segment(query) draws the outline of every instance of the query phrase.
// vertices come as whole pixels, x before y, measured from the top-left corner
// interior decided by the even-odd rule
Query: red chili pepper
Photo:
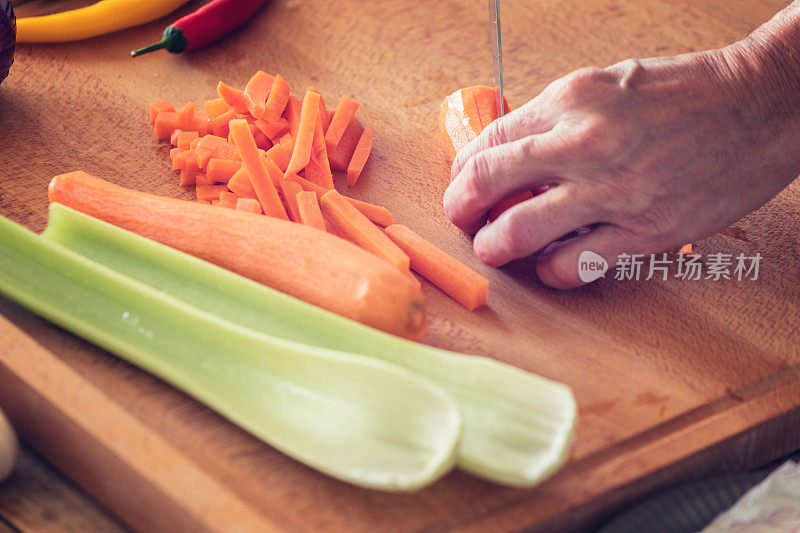
[[[134,57],[156,50],[165,49],[172,53],[180,53],[204,47],[218,40],[244,23],[264,4],[266,0],[213,0],[194,12],[181,18],[164,30],[161,41],[132,52],[130,56]]]

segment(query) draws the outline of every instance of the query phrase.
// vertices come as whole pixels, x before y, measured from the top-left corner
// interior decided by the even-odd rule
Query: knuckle
[[[488,162],[486,156],[482,153],[478,153],[469,160],[465,167],[466,172],[463,186],[465,195],[470,202],[479,202],[491,192],[490,179],[491,174]]]
[[[532,240],[531,227],[524,212],[519,209],[513,209],[508,211],[504,218],[504,225],[501,234],[508,252],[512,255],[517,256],[527,255],[534,251],[530,249]]]
[[[603,80],[604,76],[603,69],[595,67],[586,67],[577,70],[568,75],[564,80],[564,90],[574,97],[579,97],[595,90],[597,83]]]

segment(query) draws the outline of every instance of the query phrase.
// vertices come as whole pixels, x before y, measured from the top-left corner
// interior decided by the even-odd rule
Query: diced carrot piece
[[[177,146],[178,144],[178,138],[181,133],[183,133],[183,130],[179,129],[175,129],[172,133],[170,137],[170,142],[173,146]]]
[[[227,188],[223,185],[203,185],[195,187],[197,198],[198,200],[209,201],[215,200],[219,198],[221,192]]]
[[[224,200],[221,199],[213,201],[212,200],[211,204],[218,207],[223,207],[233,209],[237,208],[236,207],[236,202],[235,202],[228,200]]]
[[[334,186],[327,153],[322,125],[321,115],[318,115],[313,138],[311,158],[310,162],[306,165],[304,173],[307,179],[327,188],[333,188]]]
[[[289,144],[293,146],[294,142],[294,140],[290,132],[286,132],[281,136],[277,139],[276,145],[279,144]]]
[[[175,157],[180,154],[186,151],[186,150],[179,147],[175,147],[171,149],[170,148],[169,156],[172,161]]]
[[[248,126],[247,122],[241,119],[237,119],[230,122],[230,130],[243,163],[243,168],[246,168],[257,197],[264,211],[268,215],[289,220],[288,216],[283,206],[273,183],[267,172],[265,157],[260,154]]]
[[[287,120],[290,134],[293,139],[296,137],[300,122],[300,116],[302,104],[300,100],[291,94],[284,111],[283,117]]]
[[[196,199],[197,204],[198,203],[205,204],[210,206],[211,205],[211,201],[208,200]]]
[[[355,185],[365,165],[370,153],[372,146],[372,130],[371,126],[367,126],[364,130],[357,144],[349,163],[347,170],[347,185],[351,187]]]
[[[209,118],[207,114],[202,112],[197,112],[194,117],[191,121],[190,126],[190,130],[197,132],[201,137],[207,134],[210,126],[210,122]]]
[[[261,118],[264,115],[266,102],[275,78],[259,69],[251,78],[248,82],[243,93],[245,105],[252,116],[257,119]]]
[[[693,250],[692,243],[687,243],[681,247],[678,253],[683,255],[690,254],[694,254]]]
[[[411,268],[420,274],[452,298],[471,311],[486,304],[489,286],[489,281],[484,277],[427,241],[403,225],[395,224],[386,228],[386,235],[410,257]]]
[[[270,149],[274,145],[271,141],[261,130],[257,128],[253,128],[253,136],[257,146],[259,149],[266,150]]]
[[[282,115],[290,97],[290,90],[289,85],[286,81],[280,74],[276,74],[271,86],[268,97],[266,101],[266,108],[264,113],[256,118],[263,118],[270,122],[276,122]]]
[[[212,134],[217,136],[226,138],[229,133],[229,129],[228,124],[232,119],[236,118],[236,112],[232,109],[229,110],[211,119],[209,128]]]
[[[241,161],[237,161],[226,159],[211,158],[206,166],[206,173],[208,177],[216,183],[228,183],[232,177],[242,166]],[[249,183],[249,177],[247,179]]]
[[[172,170],[180,170],[185,167],[185,163],[184,154],[188,151],[178,148],[174,148],[170,151],[170,155],[172,162]]]
[[[156,100],[158,101],[151,102],[149,106],[149,119],[151,124],[154,124],[157,117],[159,113],[167,111],[168,112],[174,112],[175,108],[170,103],[165,100]]]
[[[154,123],[154,134],[157,140],[169,140],[173,131],[178,127],[177,122],[177,112],[163,111],[156,116]]]
[[[396,221],[391,213],[385,208],[349,197],[345,197],[351,204],[375,224],[381,227],[386,227],[396,223]],[[292,175],[287,178],[288,180],[295,181],[306,191],[313,191],[320,197],[330,190],[316,184],[296,175]]]
[[[320,94],[320,116],[322,123],[323,135],[327,129],[330,123],[331,116],[329,116],[322,96],[320,90],[313,86],[309,86],[306,91],[316,92],[314,93]]]
[[[302,103],[299,128],[295,140],[294,148],[290,161],[286,170],[286,174],[293,174],[298,172],[304,168],[310,160],[313,140],[315,130],[319,111],[319,94],[311,92],[306,92]]]
[[[336,170],[346,171],[352,156],[363,132],[363,128],[357,119],[353,118],[342,136],[336,149],[332,152],[328,149],[328,156],[331,169]]]
[[[194,131],[183,131],[179,129],[175,129],[170,138],[170,142],[175,146],[183,150],[188,149],[190,144],[192,140],[199,137],[198,132]]]
[[[213,120],[215,118],[231,109],[231,107],[221,98],[217,98],[213,99],[207,100],[204,103],[204,109],[209,118]]]
[[[237,170],[227,183],[228,190],[229,189],[240,197],[251,198],[257,198],[256,192],[252,185],[249,175],[244,167]]]
[[[177,110],[176,122],[177,128],[187,131],[192,130],[192,122],[195,117],[196,105],[194,101],[189,101],[184,106]]]
[[[199,167],[204,170],[208,162],[212,157],[216,157],[222,146],[227,146],[228,144],[227,139],[213,135],[206,135],[201,138],[195,150],[197,155]]]
[[[238,198],[236,202],[236,209],[239,210],[249,212],[256,214],[262,214],[262,210],[258,200],[249,198]]]
[[[280,168],[282,172],[286,173],[293,153],[293,144],[277,144],[266,152],[266,157],[274,162]]]
[[[286,180],[282,178],[278,180],[280,192],[284,202],[284,204],[291,220],[295,222],[300,222],[300,218],[298,208],[297,199],[296,197],[297,193],[302,192],[301,186],[295,181]]]
[[[244,95],[243,91],[231,87],[220,81],[217,87],[217,91],[220,97],[226,103],[238,113],[246,113],[248,110],[244,100]]]
[[[254,122],[255,126],[271,140],[275,139],[279,136],[288,131],[288,123],[286,119],[280,118],[275,122],[268,122],[262,118]]]
[[[327,231],[323,215],[320,209],[316,193],[312,191],[301,191],[296,193],[296,199],[299,221],[303,224],[319,229],[323,231]],[[290,181],[288,183],[297,183]]]
[[[214,185],[214,180],[207,176],[207,174],[200,172],[195,177],[195,186],[203,186]]]
[[[358,102],[344,96],[336,109],[326,133],[325,137],[327,149],[329,153],[334,152],[359,106]]]
[[[409,271],[410,259],[399,247],[344,197],[334,190],[330,190],[323,195],[320,200],[320,205],[326,220],[330,221],[337,231],[356,244],[391,263],[402,271]]]
[[[239,197],[239,196],[232,192],[228,190],[224,190],[220,192],[220,194],[219,199],[223,201],[227,201],[234,202],[234,204]]]
[[[201,172],[195,152],[191,150],[187,150],[183,155],[184,161],[184,165],[180,173],[180,185],[183,186],[195,185],[195,176]]]
[[[197,147],[200,141],[200,137],[198,135],[198,137],[194,139],[190,142],[189,149],[190,150],[195,150]]]

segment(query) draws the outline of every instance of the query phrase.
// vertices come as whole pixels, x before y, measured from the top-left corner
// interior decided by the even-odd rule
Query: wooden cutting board
[[[449,167],[435,140],[440,99],[459,87],[492,81],[484,1],[449,0],[434,2],[275,0],[247,26],[221,45],[184,58],[158,53],[131,60],[126,52],[159,37],[164,21],[83,43],[20,47],[10,76],[0,87],[0,213],[39,231],[46,224],[46,183],[55,174],[79,168],[130,187],[188,199],[169,168],[168,147],[153,140],[146,117],[146,103],[159,97],[178,103],[212,97],[218,80],[241,86],[256,69],[282,73],[298,93],[308,85],[318,86],[330,104],[345,94],[361,101],[360,117],[375,128],[375,149],[361,181],[347,194],[386,206],[404,223],[488,277],[492,284],[489,307],[471,314],[426,284],[431,318],[430,345],[496,358],[573,386],[582,415],[570,461],[560,473],[535,490],[503,488],[457,472],[413,495],[387,494],[351,487],[308,469],[245,434],[174,389],[0,298],[0,312],[138,425],[202,472],[208,483],[258,512],[265,524],[299,531],[464,530],[488,531],[584,529],[623,504],[658,487],[714,472],[744,470],[800,446],[800,185],[797,181],[768,205],[728,229],[695,245],[700,252],[763,255],[758,281],[603,281],[570,293],[547,289],[538,282],[529,259],[494,271],[473,257],[469,240],[449,224],[440,207]],[[507,1],[503,6],[506,87],[512,106],[519,106],[553,79],[582,65],[606,65],[631,56],[666,55],[724,45],[742,36],[783,7],[783,0],[541,0],[535,2]],[[45,406],[22,388],[12,417],[26,440],[129,523],[138,524],[131,510],[109,496],[108,486],[125,477],[112,463],[92,460],[93,448],[82,448],[81,469],[52,439],[71,440],[74,428],[66,423],[38,433],[37,413],[60,406],[57,397]],[[147,513],[145,491],[125,484],[121,495]],[[20,14],[41,8],[35,3],[19,8]]]

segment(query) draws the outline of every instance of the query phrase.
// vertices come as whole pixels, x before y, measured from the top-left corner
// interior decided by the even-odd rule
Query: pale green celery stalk
[[[30,310],[175,385],[246,430],[294,458],[332,476],[357,485],[386,490],[414,490],[436,480],[453,466],[455,449],[461,432],[461,417],[457,404],[440,388],[406,370],[375,359],[308,346],[267,335],[224,320],[78,254],[0,216],[0,291]],[[212,275],[217,271],[202,265]]]
[[[516,486],[532,486],[554,472],[565,460],[572,440],[576,416],[575,401],[569,387],[487,358],[463,355],[400,339],[338,316],[185,254],[57,204],[51,204],[49,224],[44,236],[200,309],[253,330],[318,346],[371,356],[402,366],[440,385],[456,399],[464,417],[464,431],[457,455],[458,465],[464,470],[493,481]]]

